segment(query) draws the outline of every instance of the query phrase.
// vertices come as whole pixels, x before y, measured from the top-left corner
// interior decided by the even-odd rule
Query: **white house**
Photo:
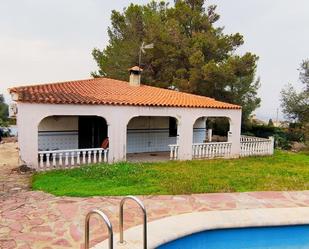
[[[114,162],[126,160],[132,153],[161,153],[167,155],[167,159],[191,160],[192,158],[223,157],[239,157],[241,153],[241,137],[240,133],[241,121],[241,106],[221,102],[214,99],[140,84],[141,71],[137,66],[130,70],[130,81],[126,82],[105,78],[101,78],[17,87],[8,89],[17,106],[17,112],[18,140],[21,159],[28,165],[39,170],[62,167],[70,167],[81,164],[102,161]],[[230,123],[227,142],[212,143],[207,139],[206,122],[207,117],[227,117]],[[109,147],[105,146],[108,137]],[[102,149],[103,140],[105,144]],[[207,135],[211,139],[211,134]]]

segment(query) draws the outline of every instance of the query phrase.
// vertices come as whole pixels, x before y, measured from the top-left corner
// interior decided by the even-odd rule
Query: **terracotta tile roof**
[[[240,106],[222,102],[216,100],[211,98],[196,95],[144,85],[138,86],[130,86],[128,82],[105,78],[96,78],[94,79],[72,81],[49,84],[35,85],[17,87],[9,89],[10,93],[16,93],[18,97],[17,101],[23,102],[36,103],[68,104],[119,105],[148,106],[181,107],[204,108],[238,109],[242,109]]]

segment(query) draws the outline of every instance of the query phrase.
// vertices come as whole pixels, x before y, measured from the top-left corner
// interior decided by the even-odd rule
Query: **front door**
[[[100,148],[103,141],[107,136],[107,125],[105,119],[95,116],[80,116],[79,119],[79,133],[78,131],[79,137],[79,149],[88,148]]]

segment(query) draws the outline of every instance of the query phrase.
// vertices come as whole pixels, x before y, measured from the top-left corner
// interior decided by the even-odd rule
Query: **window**
[[[176,137],[177,135],[177,120],[175,118],[171,117],[169,117],[169,136],[172,137]]]

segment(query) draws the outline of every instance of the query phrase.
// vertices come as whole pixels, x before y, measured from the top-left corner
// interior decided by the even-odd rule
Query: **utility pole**
[[[276,118],[276,122],[278,125],[279,120],[278,116],[279,118],[279,108],[277,108]]]

